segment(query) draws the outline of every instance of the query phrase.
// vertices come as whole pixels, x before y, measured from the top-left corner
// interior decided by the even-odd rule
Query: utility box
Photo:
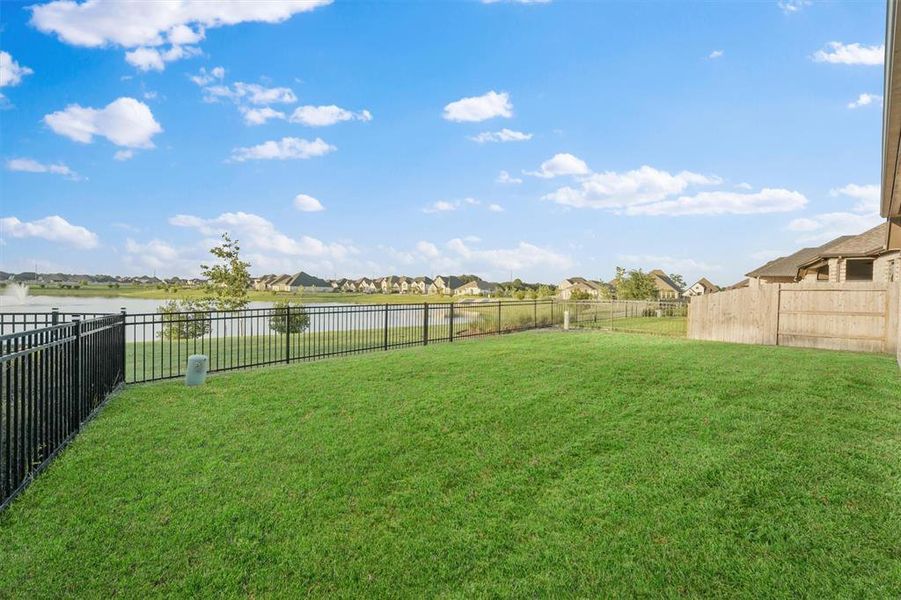
[[[196,386],[204,384],[206,379],[209,363],[209,358],[205,355],[190,355],[187,360],[187,366],[185,378],[185,384],[188,386]]]
[[[568,310],[566,310],[565,312],[564,310],[564,315],[563,326],[564,330],[569,330],[570,326],[570,314]]]

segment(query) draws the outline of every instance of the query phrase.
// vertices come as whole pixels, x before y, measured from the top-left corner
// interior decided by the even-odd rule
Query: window
[[[816,270],[816,281],[829,281],[829,273],[830,271],[828,263]]]
[[[873,269],[874,263],[873,259],[865,259],[861,260],[846,260],[846,281],[873,281]]]

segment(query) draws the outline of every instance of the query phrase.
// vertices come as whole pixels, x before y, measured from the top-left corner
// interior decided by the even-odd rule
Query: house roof
[[[841,236],[821,246],[803,248],[790,255],[774,259],[746,274],[749,277],[796,277],[800,267],[819,258],[825,252],[834,246],[855,236]]]
[[[750,285],[749,279],[746,278],[723,289],[726,291],[737,289],[746,288]]]
[[[589,280],[585,278],[581,277],[571,277],[564,280],[564,283],[568,283],[570,287],[577,285],[584,285],[588,287],[596,290],[600,290],[608,286],[602,282],[593,280]]]
[[[481,290],[489,291],[493,291],[497,289],[498,284],[484,281],[480,280],[474,280],[460,286],[461,289],[473,288],[477,288]]]
[[[716,291],[720,288],[714,284],[704,277],[701,277],[693,286],[699,284],[707,290]]]
[[[434,281],[437,283],[439,279],[443,282],[444,286],[453,289],[455,289],[463,285],[463,281],[459,277],[455,276],[437,276]]]
[[[827,257],[867,256],[879,253],[885,250],[888,230],[888,221],[881,224],[857,236],[844,236],[848,238],[832,245],[827,249],[820,253],[820,257],[826,258]]]
[[[677,292],[681,292],[682,290],[666,273],[659,269],[654,269],[648,273],[654,277],[658,283],[658,287],[662,287],[660,284],[662,283],[664,287],[668,287]]]
[[[291,277],[288,285],[295,287],[331,287],[331,284],[327,281],[303,272],[299,272]]]

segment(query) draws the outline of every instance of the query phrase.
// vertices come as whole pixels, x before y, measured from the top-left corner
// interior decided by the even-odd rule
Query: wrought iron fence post
[[[424,306],[423,317],[423,344],[424,346],[428,344],[428,340],[429,314],[429,304],[425,302]]]
[[[449,322],[450,320],[449,327],[449,341],[453,343],[454,335],[454,304],[455,303],[451,302],[450,307]]]
[[[126,377],[125,373],[127,361],[126,356],[127,343],[126,322],[126,317],[127,313],[125,307],[121,307],[120,311],[121,319],[121,339],[120,337],[121,349],[120,355],[121,363],[121,378],[120,382],[124,384]]]
[[[537,328],[538,326],[537,315],[537,299],[533,299],[533,329]]]
[[[59,309],[56,307],[54,307],[50,310],[52,311],[51,318],[52,325],[57,325],[59,321]]]
[[[71,431],[80,430],[82,397],[81,364],[81,319],[76,314],[72,320],[74,331],[73,349],[71,366],[72,370],[72,381],[74,405],[70,418],[72,420],[70,428]]]
[[[290,363],[291,357],[291,309],[289,301],[286,305],[286,313],[285,317],[286,329],[286,337],[285,360],[286,363]]]
[[[385,302],[384,313],[384,350],[388,351],[389,337],[389,304]]]
[[[501,302],[502,301],[498,300],[497,315],[497,334],[500,334],[502,329],[501,324]]]

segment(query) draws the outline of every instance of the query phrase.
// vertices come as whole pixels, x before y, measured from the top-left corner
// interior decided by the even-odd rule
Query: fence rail
[[[681,303],[646,301],[566,301],[548,299],[527,301],[483,301],[427,304],[313,305],[228,311],[200,311],[165,313],[120,313],[124,320],[124,362],[126,383],[136,383],[184,376],[187,357],[193,354],[207,354],[213,372],[438,343],[448,343],[461,339],[563,325],[565,311],[570,312],[570,327],[676,335],[685,335],[686,305]],[[68,322],[79,316],[67,312],[0,314],[0,325],[12,332]]]
[[[120,315],[108,315],[84,321],[77,319],[62,323],[0,336],[0,511],[50,462],[124,380],[125,331],[124,318]]]

